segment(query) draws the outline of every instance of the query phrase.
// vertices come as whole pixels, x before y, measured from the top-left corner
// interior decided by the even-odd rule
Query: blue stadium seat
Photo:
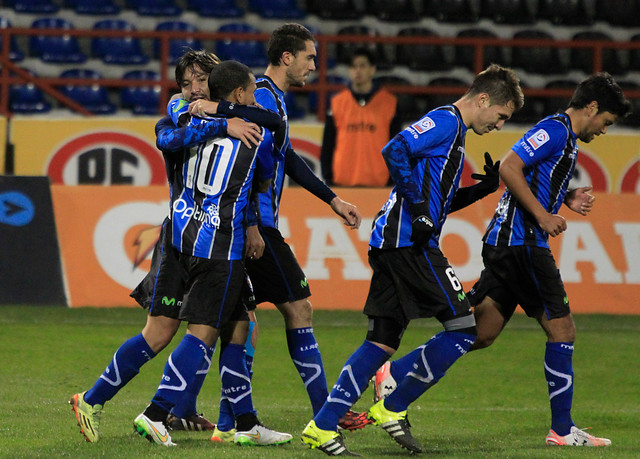
[[[236,0],[187,0],[187,8],[196,12],[198,16],[224,18],[236,18],[243,17],[245,13],[243,9],[237,6]]]
[[[52,105],[46,99],[44,93],[32,83],[27,83],[23,84],[18,84],[10,86],[9,97],[9,101],[10,109],[13,113],[30,114],[45,113],[51,111]]]
[[[51,0],[16,0],[6,3],[11,3],[14,10],[19,13],[34,14],[50,14],[58,12],[59,8],[58,5]]]
[[[125,0],[126,7],[136,10],[139,15],[146,16],[178,16],[182,14],[182,9],[172,0]]]
[[[61,87],[60,90],[63,94],[72,99],[94,114],[113,114],[116,110],[115,105],[110,102],[108,92],[106,88],[100,86],[99,81],[101,75],[96,71],[84,69],[71,69],[62,72],[59,78],[79,78],[96,80],[95,83],[87,85],[66,85]]]
[[[17,62],[18,61],[22,61],[25,57],[23,52],[19,48],[15,36],[11,36],[10,43],[9,57],[11,61]],[[6,19],[0,16],[0,29],[11,28],[11,23]],[[2,37],[0,37],[0,50],[2,46]]]
[[[220,59],[225,60],[233,59],[241,62],[250,67],[265,67],[268,63],[265,46],[262,41],[252,40],[241,40],[229,38],[216,42],[216,53]],[[226,33],[261,33],[258,29],[248,24],[242,23],[232,23],[221,26],[217,32]]]
[[[102,59],[105,63],[109,64],[128,65],[144,65],[150,60],[142,51],[140,39],[131,37],[97,37],[92,39],[91,48],[93,56]],[[127,21],[112,19],[105,19],[94,24],[93,30],[111,30],[134,31],[135,27]]]
[[[299,19],[306,16],[306,12],[302,9],[300,7],[297,0],[249,0],[249,8],[258,13],[261,17],[270,19],[274,18],[279,19]]]
[[[169,42],[170,63],[174,65],[187,49],[200,50],[204,48],[198,39],[188,37],[184,39],[176,38],[172,38]],[[196,32],[197,28],[192,24],[181,21],[168,21],[157,24],[155,31],[171,31],[192,32]],[[160,58],[160,40],[156,40],[154,43],[154,54],[156,58]]]
[[[113,0],[102,0],[98,1],[94,0],[65,0],[65,7],[73,9],[77,14],[84,15],[114,15],[119,14],[121,10],[119,6],[113,3]]]
[[[39,57],[42,61],[54,63],[82,63],[86,61],[87,57],[80,49],[78,41],[76,37],[64,35],[59,36],[37,35],[32,35],[29,41],[30,55]],[[34,21],[31,26],[32,28],[41,29],[51,28],[68,30],[73,29],[73,25],[69,21],[59,18],[42,18]]]
[[[149,86],[144,86],[126,87],[121,90],[120,95],[121,104],[122,108],[130,109],[134,115],[158,115],[158,111],[160,95],[160,86],[156,85]],[[145,70],[134,70],[122,75],[125,80],[159,80],[159,75],[157,72]]]

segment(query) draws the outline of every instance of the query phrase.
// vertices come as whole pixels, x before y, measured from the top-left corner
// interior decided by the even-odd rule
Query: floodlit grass
[[[210,443],[208,433],[173,433],[177,448],[167,449],[153,445],[133,433],[132,419],[145,408],[156,390],[166,358],[179,339],[143,368],[140,374],[105,407],[99,444],[84,443],[67,400],[72,394],[89,388],[99,376],[121,343],[141,330],[146,317],[140,309],[77,309],[0,306],[0,457],[230,457],[325,457],[321,452],[309,450],[298,440],[302,429],[312,416],[305,390],[289,358],[281,316],[274,310],[259,310],[260,338],[255,363],[253,399],[262,421],[268,426],[294,434],[294,443],[278,447],[248,448]],[[472,457],[500,458],[585,457],[634,458],[640,456],[640,440],[636,431],[640,417],[640,367],[637,356],[640,345],[640,316],[576,316],[578,335],[574,357],[575,378],[573,416],[579,427],[593,426],[593,433],[613,439],[613,446],[607,449],[551,448],[543,445],[550,421],[547,390],[543,372],[544,334],[534,321],[518,314],[492,348],[472,353],[459,360],[440,383],[426,393],[409,410],[414,434],[426,449],[423,455],[441,458]],[[329,385],[333,384],[346,358],[362,343],[366,330],[366,318],[358,312],[315,312],[315,332],[321,348]],[[365,457],[408,457],[380,428],[369,427],[363,431],[345,434],[347,446]],[[402,355],[441,330],[436,320],[419,320],[410,325],[398,354]],[[215,421],[220,387],[216,371],[206,380],[199,402],[199,409]],[[354,408],[365,411],[371,404],[371,388]]]

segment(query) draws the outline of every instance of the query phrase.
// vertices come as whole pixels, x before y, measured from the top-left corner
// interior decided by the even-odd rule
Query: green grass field
[[[312,414],[302,383],[289,358],[281,318],[275,310],[258,311],[260,339],[256,356],[253,398],[262,421],[268,426],[294,434],[294,443],[278,447],[249,448],[212,444],[207,433],[173,433],[177,448],[167,449],[151,444],[132,432],[132,419],[144,409],[154,393],[171,346],[143,368],[140,374],[105,407],[99,444],[85,443],[67,401],[73,393],[88,389],[104,369],[121,342],[139,332],[146,318],[140,309],[78,309],[2,306],[0,320],[0,457],[230,457],[326,457],[322,452],[307,449],[298,438]],[[575,457],[640,458],[640,438],[637,432],[640,418],[640,366],[637,359],[640,346],[640,316],[577,316],[578,338],[574,355],[575,387],[573,418],[580,427],[594,426],[593,433],[613,439],[613,446],[607,449],[551,448],[543,445],[550,421],[547,390],[543,372],[544,334],[533,320],[517,315],[492,348],[469,354],[456,363],[441,382],[409,408],[414,435],[425,447],[424,457],[450,458],[463,457],[510,458]],[[360,313],[316,311],[314,328],[323,356],[329,385],[333,384],[346,358],[363,342],[367,321]],[[408,457],[379,427],[369,427],[362,431],[345,434],[348,448],[367,457]],[[406,333],[398,356],[403,354],[440,331],[436,320],[414,321]],[[216,417],[220,382],[215,370],[205,382],[198,408],[213,421]],[[365,411],[371,404],[371,388],[354,408]]]

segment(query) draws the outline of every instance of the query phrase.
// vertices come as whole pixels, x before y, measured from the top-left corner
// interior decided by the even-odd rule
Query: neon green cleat
[[[237,429],[231,429],[228,431],[223,431],[219,430],[217,426],[216,426],[210,440],[214,442],[234,442],[235,434]]]
[[[151,442],[159,445],[168,446],[175,446],[167,429],[163,422],[157,421],[151,421],[145,414],[139,414],[134,421],[134,429],[137,433]]]
[[[87,442],[97,442],[99,439],[99,427],[103,406],[98,404],[93,406],[90,405],[84,401],[85,392],[73,395],[69,402],[75,414],[80,431],[84,435]]]
[[[384,398],[371,407],[368,412],[369,417],[373,420],[375,425],[380,426],[399,444],[410,451],[415,453],[419,453],[423,452],[422,447],[412,435],[410,429],[410,424],[407,418],[407,411],[395,412],[388,410],[384,405]]]
[[[333,456],[359,456],[359,455],[348,450],[344,444],[343,437],[336,431],[323,430],[317,427],[315,421],[311,420],[304,429],[301,435],[302,442],[306,444],[312,449],[316,448],[328,455]]]

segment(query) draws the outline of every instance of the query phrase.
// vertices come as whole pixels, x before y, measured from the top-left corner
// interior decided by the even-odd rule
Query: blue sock
[[[398,383],[403,379],[405,375],[413,369],[413,364],[421,353],[425,345],[423,344],[409,353],[399,359],[395,360],[390,363],[390,373],[394,380]]]
[[[255,349],[251,343],[251,339],[253,331],[255,326],[255,322],[251,321],[249,323],[249,327],[247,340],[245,344],[245,358],[247,369],[249,373],[250,378],[252,379],[253,373],[252,369],[254,358],[255,353]]]
[[[253,411],[252,392],[251,384],[244,357],[244,345],[235,344],[229,343],[225,348],[221,350],[220,365],[220,373],[223,397],[230,403],[233,413],[234,419],[243,414],[249,413]]]
[[[90,390],[84,395],[84,400],[91,405],[103,405],[108,401],[115,396],[117,392],[139,373],[139,369],[156,355],[151,349],[142,335],[142,333],[125,341],[115,353],[112,360],[103,373]]]
[[[187,418],[198,413],[197,406],[197,399],[211,365],[211,359],[215,349],[215,345],[208,348],[207,353],[201,367],[197,372],[191,384],[188,385],[183,397],[177,405],[173,408],[172,413],[179,418]]]
[[[225,432],[235,428],[235,420],[231,404],[225,395],[223,390],[221,390],[219,414],[217,425],[218,429]],[[223,342],[220,345],[219,369],[219,373],[222,373],[223,361],[222,356],[226,348],[229,343]]]
[[[456,360],[467,352],[477,336],[465,333],[443,331],[431,338],[422,350],[414,363],[413,368],[398,384],[396,388],[384,401],[384,405],[389,411],[400,412],[405,411],[411,403],[418,399],[426,390],[437,383],[445,374],[448,369]]]
[[[177,405],[184,396],[187,388],[192,382],[195,377],[197,371],[201,368],[210,348],[203,341],[190,334],[186,334],[174,351],[171,353],[167,361],[161,381],[157,391],[152,400],[152,402],[169,413],[175,405]]]
[[[563,436],[569,434],[571,428],[574,424],[571,417],[571,412],[573,393],[573,380],[572,357],[574,347],[572,342],[556,343],[547,342],[544,362],[545,374],[547,380],[549,393],[552,418],[551,428],[559,435]]]
[[[318,412],[325,402],[328,394],[326,379],[323,366],[322,359],[313,331],[313,327],[304,327],[306,328],[290,329],[286,330],[288,346],[290,355],[303,381],[311,403],[314,415]]]
[[[360,397],[369,380],[380,366],[390,357],[388,353],[367,340],[348,358],[340,374],[338,379],[324,405],[314,417],[316,424],[320,429],[336,431],[339,420]]]

